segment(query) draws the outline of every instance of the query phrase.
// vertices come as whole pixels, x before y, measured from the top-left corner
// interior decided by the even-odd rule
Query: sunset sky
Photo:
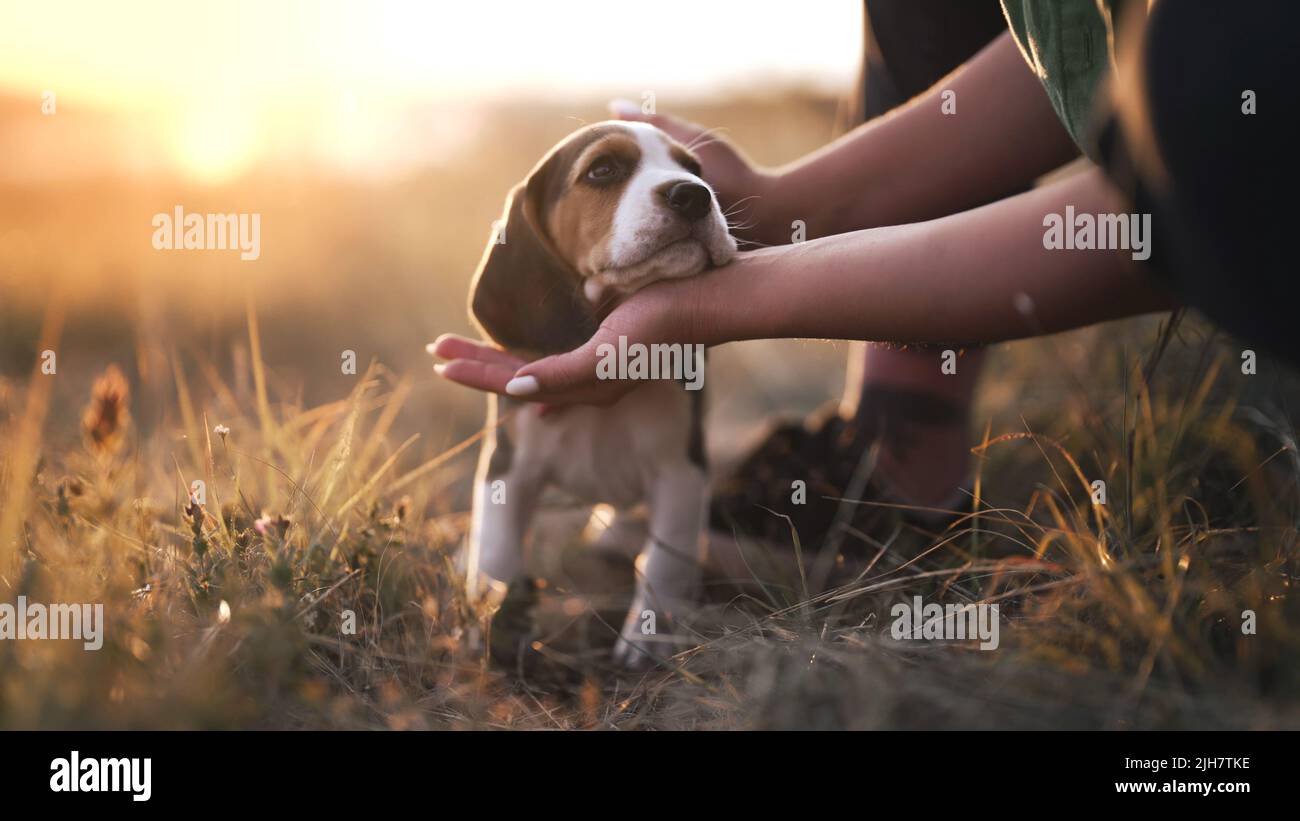
[[[860,51],[860,4],[847,0],[819,0],[796,7],[786,2],[688,2],[622,3],[575,0],[432,3],[245,0],[187,4],[182,16],[173,0],[130,0],[120,2],[42,0],[34,3],[6,3],[0,14],[0,95],[38,102],[43,90],[55,91],[61,111],[81,107],[120,112],[148,128],[163,150],[196,176],[217,179],[239,172],[270,146],[310,134],[341,164],[382,154],[393,124],[413,110],[444,112],[448,132],[455,132],[457,112],[481,103],[521,97],[570,99],[655,93],[661,109],[680,98],[797,85],[841,92],[852,80]]]

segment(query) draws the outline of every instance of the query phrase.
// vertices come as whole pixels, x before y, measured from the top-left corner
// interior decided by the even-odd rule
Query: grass
[[[0,643],[0,725],[7,727],[393,728],[1110,727],[1295,727],[1300,609],[1289,590],[1297,572],[1296,463],[1292,430],[1251,397],[1219,341],[1200,335],[1172,344],[1147,381],[1138,358],[1106,354],[1114,335],[1094,335],[1085,355],[1090,383],[1028,403],[1015,430],[991,426],[979,446],[975,512],[941,533],[898,529],[870,567],[850,566],[824,589],[806,589],[807,574],[714,584],[692,627],[694,646],[663,669],[631,677],[604,661],[632,571],[617,562],[562,573],[505,608],[484,651],[466,639],[480,625],[465,600],[454,562],[466,522],[446,487],[463,482],[475,436],[415,465],[411,437],[397,442],[389,430],[411,392],[411,381],[373,363],[346,397],[308,408],[270,399],[255,310],[247,313],[251,397],[241,406],[220,379],[199,397],[183,357],[172,351],[176,430],[142,431],[131,422],[131,384],[114,366],[94,380],[80,424],[80,444],[57,452],[41,447],[42,375],[5,389],[3,601],[104,602],[108,622],[103,650],[85,653],[74,641]],[[917,594],[940,602],[999,602],[1004,616],[1000,649],[983,654],[966,645],[896,642],[889,638],[888,604]],[[1000,353],[1003,385],[1065,356],[1045,342],[1030,358]],[[1104,374],[1128,378],[1128,389],[1106,395]],[[1107,482],[1107,504],[1093,504],[1093,477]],[[1152,340],[1151,323],[1130,323],[1127,334]],[[205,482],[205,504],[190,503],[193,481]],[[1256,613],[1255,634],[1242,634],[1244,610]],[[158,480],[164,453],[172,475]],[[340,631],[354,617],[355,636]]]

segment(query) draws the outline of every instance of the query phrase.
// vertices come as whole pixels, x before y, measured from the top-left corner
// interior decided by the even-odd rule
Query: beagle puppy
[[[700,177],[700,164],[690,150],[650,124],[608,121],[584,127],[555,146],[511,192],[471,285],[470,317],[488,339],[521,358],[533,359],[574,349],[590,339],[603,316],[624,296],[656,280],[690,276],[733,259],[737,249],[714,193]],[[614,650],[617,662],[634,667],[676,651],[671,633],[674,616],[693,599],[698,583],[709,490],[704,453],[701,392],[669,379],[646,381],[609,407],[574,406],[549,410],[505,396],[490,395],[487,425],[476,476],[466,569],[467,591],[490,614],[523,568],[522,552],[542,489],[554,485],[587,503],[625,508],[645,501],[649,508],[649,535],[638,558],[635,595]]]

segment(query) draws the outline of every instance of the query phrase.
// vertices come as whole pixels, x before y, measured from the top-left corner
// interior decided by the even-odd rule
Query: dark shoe
[[[844,557],[875,554],[877,542],[902,525],[938,532],[969,509],[969,495],[953,499],[960,507],[953,510],[911,507],[891,492],[882,478],[874,474],[876,436],[866,432],[858,422],[840,417],[831,404],[802,423],[777,424],[730,476],[715,482],[710,512],[710,528],[777,545],[793,545],[796,532],[802,550],[809,554],[835,542]]]

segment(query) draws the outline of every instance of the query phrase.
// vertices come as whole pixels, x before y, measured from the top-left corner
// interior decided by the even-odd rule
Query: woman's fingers
[[[426,347],[429,353],[447,361],[435,365],[435,373],[442,377],[466,386],[528,400],[558,404],[584,403],[603,404],[606,396],[621,393],[617,389],[612,391],[595,379],[594,344],[590,343],[572,352],[529,363],[492,346],[454,334],[445,334]],[[538,375],[517,373],[522,369],[532,370],[538,367],[537,372],[546,380],[544,389]]]
[[[630,100],[618,99],[609,103],[609,109],[617,119],[649,123],[659,128],[681,143],[688,144],[695,140],[704,130],[701,126],[669,115],[644,113],[639,105]]]
[[[516,370],[523,365],[524,361],[494,346],[454,334],[442,334],[437,340],[426,347],[427,352],[440,358],[449,360],[468,359],[507,366],[513,366]]]
[[[523,400],[557,406],[577,404],[610,405],[635,386],[626,382],[601,382],[558,390],[544,390],[533,376],[516,377],[515,367],[496,363],[489,363],[472,359],[453,359],[435,366],[435,372],[443,378],[471,388],[502,394]],[[520,380],[531,380],[532,390],[520,390],[518,386]]]
[[[594,363],[590,369],[592,380],[582,378],[587,345],[571,353],[546,358],[540,362],[559,360],[559,368],[544,367],[541,372],[549,377],[545,390],[537,376],[516,374],[527,362],[489,345],[453,334],[445,334],[426,347],[428,352],[447,361],[436,364],[433,369],[441,377],[468,387],[510,396],[515,398],[555,405],[582,404],[606,405],[626,392],[626,387],[605,383],[594,379]]]
[[[506,393],[506,385],[513,379],[516,370],[515,366],[498,363],[490,363],[473,359],[453,359],[447,362],[435,365],[435,373],[444,378],[463,385],[481,390],[502,394]]]
[[[470,387],[504,394],[508,384],[525,361],[493,346],[453,334],[444,334],[425,348],[429,353],[447,361],[435,365],[434,370],[439,376]]]

